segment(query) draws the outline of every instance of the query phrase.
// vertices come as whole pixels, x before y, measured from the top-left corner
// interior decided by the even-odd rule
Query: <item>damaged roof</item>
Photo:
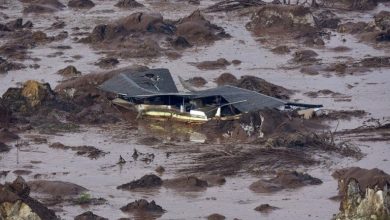
[[[131,97],[141,96],[146,95],[161,94],[170,93],[178,93],[178,90],[168,69],[151,69],[146,71],[140,72],[132,72],[122,73],[104,82],[99,88],[105,91],[121,94]]]
[[[129,73],[122,73],[104,82],[99,88],[105,91],[116,93],[130,97],[139,98],[155,96],[179,96],[185,98],[199,99],[208,97],[219,96],[225,99],[229,103],[241,112],[246,112],[265,109],[268,108],[276,108],[288,104],[285,101],[256,92],[245,89],[227,85],[201,91],[196,91],[188,93],[179,93],[171,75],[168,69],[152,69],[143,72]]]
[[[255,110],[259,110],[267,108],[276,108],[284,105],[288,102],[272,97],[253,91],[248,90],[241,88],[236,87],[227,85],[224,86],[222,86],[206,90],[200,91],[195,93],[195,98],[201,98],[213,96],[220,96],[230,103],[241,112],[247,112]]]

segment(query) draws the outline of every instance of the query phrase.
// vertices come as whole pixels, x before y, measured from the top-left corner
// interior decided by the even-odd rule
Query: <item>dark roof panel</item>
[[[223,86],[215,88],[197,92],[195,98],[202,98],[212,96],[220,96],[230,103],[234,103],[233,106],[242,112],[246,112],[260,110],[268,108],[276,108],[284,105],[286,102],[282,100],[252,91],[232,86]]]
[[[153,69],[142,72],[132,72],[122,73],[108,80],[98,87],[105,91],[116,93],[124,94],[130,97],[133,97],[141,95],[164,94],[167,93],[178,93],[177,88],[170,73],[168,69]]]

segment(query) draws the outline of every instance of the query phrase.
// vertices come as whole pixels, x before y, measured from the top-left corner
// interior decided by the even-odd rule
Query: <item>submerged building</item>
[[[282,111],[298,109],[319,108],[323,106],[315,105],[292,103],[256,92],[233,86],[227,85],[200,91],[179,92],[173,79],[168,69],[151,69],[143,72],[133,72],[121,73],[108,80],[99,86],[100,89],[117,94],[117,98],[113,100],[113,104],[129,109],[134,109],[139,112],[139,116],[146,116],[159,119],[169,119],[192,123],[202,123],[213,119],[224,120],[231,120],[238,119],[241,114],[256,111],[267,109],[277,109]]]

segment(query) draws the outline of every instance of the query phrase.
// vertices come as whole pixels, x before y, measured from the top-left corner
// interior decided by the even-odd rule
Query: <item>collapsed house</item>
[[[233,86],[227,85],[205,90],[199,91],[179,92],[171,75],[168,69],[152,69],[142,72],[124,72],[104,82],[99,88],[105,91],[117,94],[117,98],[112,101],[115,105],[128,109],[136,110],[139,117],[145,116],[157,119],[168,119],[191,123],[203,123],[212,120],[234,120],[239,118],[241,114],[267,109],[277,109],[281,111],[302,110],[322,108],[322,105],[317,105],[294,103],[272,97],[256,92]]]

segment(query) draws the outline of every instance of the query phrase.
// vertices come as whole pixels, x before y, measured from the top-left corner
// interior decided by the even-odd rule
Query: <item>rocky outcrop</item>
[[[36,200],[29,196],[30,192],[30,188],[22,177],[18,177],[11,183],[7,183],[4,185],[0,185],[0,219],[18,219],[41,220],[54,220],[58,219],[54,212],[46,207]]]
[[[334,178],[338,179],[339,192],[342,197],[342,200],[340,204],[340,211],[335,218],[336,219],[344,220],[351,219],[390,219],[390,179],[390,175],[376,168],[370,170],[357,167],[352,167],[338,170],[333,173]]]

